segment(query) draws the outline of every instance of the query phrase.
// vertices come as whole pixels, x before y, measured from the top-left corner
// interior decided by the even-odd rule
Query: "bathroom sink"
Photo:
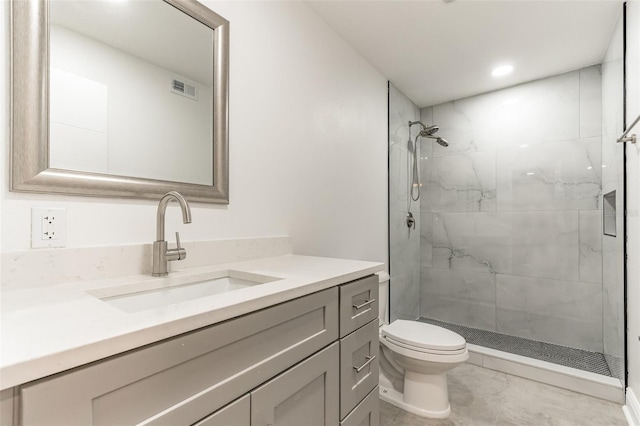
[[[87,293],[125,312],[132,313],[166,306],[210,296],[234,291],[274,281],[280,280],[281,278],[232,270],[225,270],[188,276],[172,276],[164,278],[151,278],[138,282],[109,288],[87,291]]]

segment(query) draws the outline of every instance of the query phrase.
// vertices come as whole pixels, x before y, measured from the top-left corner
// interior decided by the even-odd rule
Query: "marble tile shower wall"
[[[408,203],[409,197],[408,174],[411,169],[409,162],[411,158],[408,148],[409,133],[408,121],[420,120],[420,109],[394,86],[390,84],[389,91],[389,221],[391,294],[390,309],[391,320],[400,319],[414,319],[420,316],[420,233],[421,226],[420,215],[420,202],[412,202],[410,208],[416,220],[415,229],[409,229],[406,224],[406,217],[409,207]],[[418,133],[415,127],[412,132],[413,138]]]
[[[602,302],[601,191],[601,67],[594,66],[513,87],[422,109],[421,119],[440,126],[440,135],[451,143],[447,148],[432,143],[432,154],[421,161],[423,195],[421,202],[421,315],[458,324],[600,352],[603,348]]]

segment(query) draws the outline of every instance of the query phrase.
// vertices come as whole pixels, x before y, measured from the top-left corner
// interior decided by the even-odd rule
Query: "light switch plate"
[[[67,238],[66,209],[58,208],[32,208],[31,235],[31,248],[42,248],[65,247]]]

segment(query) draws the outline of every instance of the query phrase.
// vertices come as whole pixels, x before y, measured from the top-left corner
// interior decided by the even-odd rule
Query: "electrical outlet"
[[[59,221],[57,212],[49,211],[50,212],[42,217],[42,227],[41,240],[58,240],[58,234],[56,230],[57,224]]]
[[[66,247],[66,209],[52,208],[32,208],[32,229],[31,248],[43,248]]]

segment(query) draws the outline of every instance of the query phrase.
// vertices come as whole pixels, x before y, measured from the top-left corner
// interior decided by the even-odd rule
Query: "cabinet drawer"
[[[345,285],[340,286],[340,337],[343,337],[378,317],[378,293],[379,281],[377,276],[373,275],[353,282]]]
[[[379,349],[378,332],[378,322],[374,320],[341,340],[340,345],[340,389],[341,397],[340,414],[342,419],[378,384],[379,376],[379,366],[378,353]]]
[[[379,387],[376,386],[369,394],[340,424],[340,426],[379,426]]]
[[[193,424],[334,341],[338,338],[338,288],[333,288],[236,318],[117,356],[49,378],[30,383],[20,388],[22,425],[71,425],[90,424],[94,425],[157,424]]]
[[[194,426],[250,426],[250,395],[248,394],[243,397],[220,409],[211,415],[193,425]]]

